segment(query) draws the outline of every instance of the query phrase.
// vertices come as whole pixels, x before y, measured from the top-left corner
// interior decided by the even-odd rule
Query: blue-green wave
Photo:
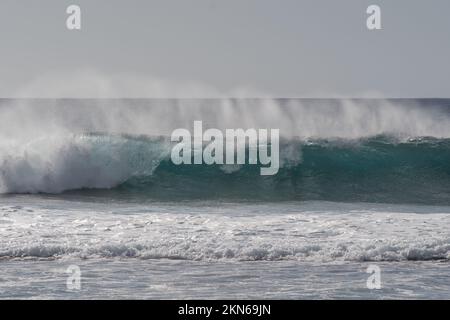
[[[421,138],[411,139],[402,142],[384,136],[358,140],[325,140],[303,141],[294,139],[282,142],[280,149],[281,167],[277,175],[271,176],[261,176],[258,165],[227,166],[215,165],[174,165],[168,157],[162,159],[151,174],[135,175],[114,188],[113,192],[117,193],[164,200],[182,199],[235,199],[264,201],[307,200],[318,200],[352,202],[415,203],[443,205],[450,205],[450,139]]]

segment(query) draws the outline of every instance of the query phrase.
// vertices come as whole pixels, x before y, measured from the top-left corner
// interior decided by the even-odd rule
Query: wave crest
[[[0,146],[0,193],[58,193],[68,190],[87,188],[113,188],[134,176],[150,175],[157,166],[160,160],[167,156],[167,146],[163,143],[149,143],[149,139],[129,138],[122,136],[94,135],[70,135],[62,137],[49,137],[32,140],[25,144],[4,144]]]

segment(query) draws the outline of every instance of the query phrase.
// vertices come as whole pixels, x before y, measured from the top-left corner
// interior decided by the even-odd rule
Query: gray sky
[[[359,97],[376,94],[386,97],[450,97],[450,0],[340,0],[138,0],[39,0],[0,0],[0,97],[15,96],[22,87],[41,85],[33,94],[39,97],[39,91],[58,83],[76,84],[82,77],[70,80],[70,75],[89,70],[108,78],[126,74],[129,79],[162,79],[168,83],[200,83],[226,93],[239,87],[250,88],[278,97],[334,97],[338,96]],[[65,28],[66,6],[77,3],[82,9],[82,31],[70,31]],[[382,10],[382,31],[369,31],[366,27],[366,7],[371,4],[379,4]],[[134,94],[145,96],[149,93],[143,90]],[[58,78],[52,82],[47,80],[53,77]]]

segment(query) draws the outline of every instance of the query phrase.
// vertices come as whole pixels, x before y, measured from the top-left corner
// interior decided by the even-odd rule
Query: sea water
[[[0,297],[5,298],[179,298],[447,298],[450,287],[450,274],[448,266],[450,247],[450,207],[363,204],[341,204],[328,202],[280,203],[249,204],[224,202],[154,203],[141,204],[118,201],[95,201],[73,197],[64,198],[43,196],[7,196],[0,199],[0,228],[2,236],[0,246]],[[81,291],[71,291],[66,288],[67,268],[72,265],[80,266],[81,273]],[[378,265],[381,270],[381,290],[369,290],[366,285],[368,265]]]
[[[174,299],[203,298],[275,298],[279,299],[362,298],[377,299],[400,298],[449,298],[450,282],[450,117],[448,100],[356,101],[278,101],[269,103],[260,101],[140,101],[50,100],[17,101],[3,100],[0,108],[0,298],[138,298]],[[207,118],[211,126],[236,124],[240,129],[255,126],[270,127],[280,123],[280,172],[273,176],[259,176],[259,167],[247,165],[177,166],[170,162],[170,142],[166,131],[184,124],[183,112],[187,116],[186,127],[194,119]],[[379,268],[380,289],[373,289],[367,284],[371,265]],[[80,270],[80,290],[67,285],[74,265]],[[271,114],[265,118],[258,112],[252,119],[250,111],[259,107]]]

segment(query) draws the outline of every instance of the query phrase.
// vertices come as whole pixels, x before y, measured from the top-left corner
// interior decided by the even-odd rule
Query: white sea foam
[[[366,209],[355,209],[359,206],[341,208],[335,203],[335,210],[325,209],[306,210],[296,205],[224,205],[219,209],[212,205],[202,205],[198,207],[165,205],[153,205],[149,207],[141,205],[128,206],[115,205],[113,214],[101,204],[85,206],[81,203],[60,201],[48,208],[48,204],[26,207],[6,206],[0,207],[0,256],[4,258],[62,258],[66,257],[105,258],[116,257],[150,259],[181,259],[205,261],[228,260],[291,260],[320,262],[341,261],[389,261],[450,259],[450,233],[447,227],[450,222],[450,208],[444,208],[442,213],[417,214],[386,207]],[[327,207],[318,203],[316,207]]]
[[[39,192],[58,193],[66,190],[86,188],[109,188],[114,187],[135,175],[151,174],[161,159],[165,158],[169,152],[168,145],[161,143],[150,144],[140,140],[114,136],[65,135],[53,137],[39,138],[22,143],[16,141],[0,144],[0,193],[35,193]]]

